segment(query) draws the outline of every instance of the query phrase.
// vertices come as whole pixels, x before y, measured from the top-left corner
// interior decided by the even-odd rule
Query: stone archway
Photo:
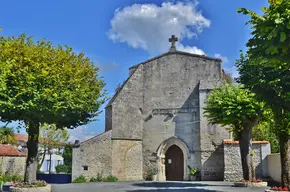
[[[180,152],[179,154],[184,156],[181,159],[179,156],[179,160],[182,159],[183,161],[182,165],[183,167],[182,173],[184,178],[176,180],[188,180],[187,167],[187,163],[189,155],[189,151],[188,148],[185,143],[176,137],[175,136],[168,139],[161,143],[157,150],[157,158],[158,156],[157,163],[158,171],[159,171],[157,179],[159,181],[165,181],[167,180],[166,175],[166,154],[170,153],[171,150],[178,150],[178,148]],[[174,178],[168,178],[172,180]]]

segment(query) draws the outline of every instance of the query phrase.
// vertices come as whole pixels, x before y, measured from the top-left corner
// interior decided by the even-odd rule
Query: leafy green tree
[[[15,136],[15,134],[13,128],[3,127],[1,127],[0,130],[0,144],[11,144],[16,145],[18,142]]]
[[[66,145],[64,149],[64,151],[62,155],[62,156],[64,159],[64,164],[68,169],[68,173],[71,173],[72,171],[72,146],[70,145]]]
[[[246,180],[255,180],[255,171],[252,158],[253,154],[252,145],[252,128],[257,125],[262,115],[264,105],[260,102],[257,102],[254,94],[239,85],[225,84],[220,87],[213,90],[206,101],[206,106],[204,109],[205,116],[208,118],[211,124],[219,124],[223,126],[230,126],[233,132],[236,136],[239,141],[243,174],[243,178]]]
[[[278,153],[280,152],[279,143],[276,133],[275,127],[275,123],[270,121],[263,121],[261,122],[253,128],[253,133],[252,138],[253,136],[253,141],[268,141],[270,142],[271,152],[274,153]],[[272,116],[271,114],[270,116]]]
[[[20,121],[24,122],[28,136],[27,146],[28,150],[24,181],[30,183],[36,180],[37,159],[40,125],[44,123],[53,124],[60,129],[65,128],[72,129],[90,122],[100,113],[99,109],[105,100],[103,88],[105,84],[102,79],[98,74],[98,69],[83,53],[77,54],[73,52],[71,47],[53,46],[52,43],[46,40],[35,41],[31,38],[23,34],[17,37],[0,37],[0,113],[1,121]]]
[[[238,12],[251,16],[249,22],[252,26],[252,35],[247,44],[248,50],[246,55],[241,54],[241,58],[238,60],[237,65],[240,75],[239,81],[256,94],[259,99],[267,104],[273,111],[276,128],[276,132],[278,136],[279,140],[281,160],[281,175],[282,187],[286,187],[290,188],[290,159],[288,154],[290,153],[290,78],[289,74],[290,62],[290,5],[289,0],[269,0],[269,7],[263,9],[263,15],[259,15],[245,8],[238,9]]]
[[[42,167],[45,157],[49,150],[55,148],[61,148],[65,145],[69,138],[69,135],[67,130],[65,129],[59,129],[54,125],[55,124],[51,125],[44,123],[45,124],[41,124],[40,129],[39,141],[40,140],[39,146],[41,150],[38,153],[38,157],[39,167]]]

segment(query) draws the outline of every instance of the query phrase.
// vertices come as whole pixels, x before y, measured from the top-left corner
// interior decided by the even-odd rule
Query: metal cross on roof
[[[169,42],[173,43],[172,44],[170,48],[170,51],[176,51],[176,47],[175,44],[178,40],[177,36],[176,38],[175,35],[172,35],[170,39],[169,38]]]

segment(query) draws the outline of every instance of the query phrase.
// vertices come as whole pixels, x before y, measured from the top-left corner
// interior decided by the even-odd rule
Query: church
[[[190,168],[198,168],[197,180],[223,180],[227,177],[234,178],[242,177],[240,164],[235,168],[231,163],[239,162],[239,149],[237,143],[224,140],[229,139],[229,131],[223,127],[209,124],[203,113],[204,103],[211,89],[215,88],[222,82],[223,76],[222,62],[220,59],[178,51],[175,45],[177,38],[173,36],[169,39],[172,44],[168,52],[138,64],[129,68],[129,77],[117,91],[106,106],[105,111],[105,132],[81,143],[76,143],[73,152],[73,161],[72,180],[82,175],[88,178],[100,176],[104,177],[112,175],[123,181],[143,180],[153,171],[157,176],[157,181],[164,181],[171,180],[175,181],[188,180],[189,176],[188,172]],[[270,152],[264,149],[269,149],[269,143],[257,143],[257,155],[261,158],[257,160],[257,174],[266,175],[266,171],[262,168],[265,163],[263,159]],[[237,152],[237,161],[233,161],[235,154]]]

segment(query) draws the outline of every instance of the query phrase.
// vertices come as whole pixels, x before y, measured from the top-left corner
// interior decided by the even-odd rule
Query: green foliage
[[[103,179],[102,174],[98,173],[97,176],[98,177],[94,177],[90,178],[89,182],[99,182],[103,181]]]
[[[41,142],[41,145],[48,147],[48,146],[53,147],[63,146],[68,140],[70,136],[69,135],[67,130],[65,129],[61,129],[57,128],[55,124],[50,125],[45,123],[44,123],[40,125],[40,133],[39,138]]]
[[[151,181],[153,176],[154,175],[158,174],[158,169],[155,167],[150,167],[147,172],[147,174],[145,180]]]
[[[283,187],[290,187],[289,163],[288,152],[289,147],[288,143],[290,139],[290,78],[289,74],[290,62],[290,4],[289,0],[269,0],[269,8],[263,8],[264,13],[260,16],[255,13],[244,8],[238,10],[238,11],[251,17],[249,22],[252,26],[252,35],[247,44],[248,50],[246,55],[241,54],[241,56],[236,65],[240,74],[239,82],[243,83],[248,88],[255,93],[260,100],[265,102],[271,109],[274,115],[276,131],[279,140],[281,160],[281,181]]]
[[[65,172],[63,173],[68,173],[68,167],[65,165],[59,165],[55,167],[56,171],[56,173]]]
[[[195,176],[197,174],[198,170],[198,168],[192,167],[194,168],[188,167],[189,169],[188,174],[192,176]]]
[[[38,162],[40,162],[39,166],[41,167],[44,161],[45,157],[45,156],[50,149],[59,147],[59,148],[63,147],[68,140],[69,139],[69,135],[67,130],[65,129],[58,129],[54,124],[50,125],[45,123],[40,125],[40,133],[39,138],[40,142],[39,146],[40,146],[42,150],[40,151],[38,151]]]
[[[71,183],[83,183],[87,182],[87,179],[82,175],[79,176],[79,177],[72,181],[74,182]]]
[[[28,139],[27,146],[28,150],[27,165],[35,162],[37,158],[37,147],[40,124],[46,123],[51,125],[54,124],[58,129],[67,128],[75,128],[93,121],[95,117],[100,114],[99,108],[105,101],[105,93],[102,88],[106,85],[98,74],[99,70],[89,58],[85,57],[85,53],[74,53],[71,47],[65,46],[53,46],[52,43],[46,40],[41,40],[36,42],[31,38],[23,34],[17,37],[8,37],[0,36],[0,113],[1,121],[7,122],[16,121],[20,121],[25,123],[28,134]],[[37,173],[33,166],[27,166],[25,180],[31,184],[33,177],[31,175]]]
[[[68,169],[68,173],[71,173],[72,171],[72,147],[71,145],[67,145],[66,147],[65,145],[64,151],[62,155],[62,156],[64,159],[64,165],[66,165]]]
[[[71,47],[53,46],[51,42],[44,40],[34,42],[32,38],[23,34],[18,37],[0,37],[0,101],[0,115],[2,121],[21,120],[25,122],[30,122],[30,121],[42,123],[55,124],[57,128],[74,128],[81,125],[87,124],[93,118],[99,114],[99,108],[104,102],[104,92],[101,91],[105,85],[98,73],[98,69],[94,65],[83,53],[77,54],[73,52]]]
[[[0,130],[0,144],[10,144],[14,145],[18,143],[17,138],[16,140],[15,134],[13,128],[3,127],[1,127]]]
[[[208,118],[210,123],[215,124],[219,124],[223,126],[230,126],[235,134],[239,135],[243,129],[243,124],[252,120],[258,117],[262,113],[263,109],[263,104],[255,100],[255,95],[248,90],[239,85],[227,84],[222,85],[222,86],[211,91],[208,98],[205,103],[206,103],[206,107],[204,109],[205,116]]]
[[[253,128],[253,131],[252,136],[254,141],[268,141],[270,142],[271,150],[272,153],[278,153],[280,152],[279,143],[276,132],[275,127],[275,123],[271,121],[263,121],[261,122]],[[273,115],[270,115],[271,118],[273,118]]]
[[[7,174],[3,176],[3,180],[5,183],[8,182],[14,182],[14,183],[19,181],[23,181],[24,177],[23,179],[23,176],[15,174]]]
[[[38,180],[30,184],[28,183],[23,182],[19,182],[13,185],[16,187],[21,188],[35,188],[40,187],[44,187],[48,184],[44,181],[42,180]]]
[[[117,182],[118,180],[118,178],[114,176],[110,175],[110,176],[104,178],[103,181],[106,182]]]
[[[259,15],[254,12],[242,7],[237,11],[246,15],[249,15],[251,19],[248,23],[252,25],[252,35],[247,44],[248,49],[249,47],[249,52],[253,58],[265,58],[272,61],[270,62],[275,65],[277,61],[283,61],[287,62],[289,68],[290,38],[290,16],[290,5],[289,0],[269,0],[269,7],[263,7],[263,15]]]

